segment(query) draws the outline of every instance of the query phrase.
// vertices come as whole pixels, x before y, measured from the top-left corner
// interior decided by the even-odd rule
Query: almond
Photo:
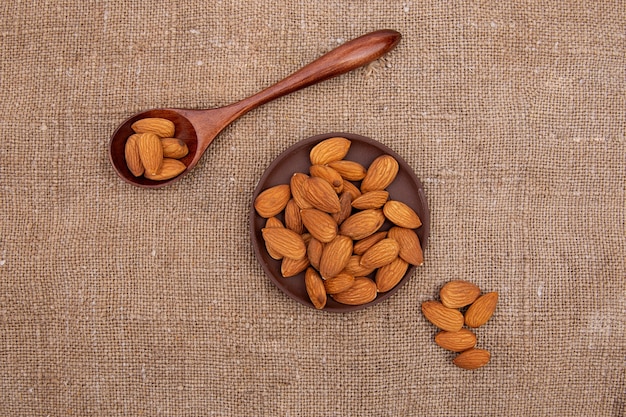
[[[173,122],[167,119],[161,118],[144,118],[138,120],[131,125],[131,128],[137,133],[152,133],[156,135],[160,138],[166,138],[173,137],[175,133],[175,126]]]
[[[301,235],[287,228],[273,227],[268,228],[264,228],[261,230],[264,240],[272,247],[274,251],[285,257],[296,259],[303,259],[306,255],[306,245]]]
[[[153,175],[148,171],[144,172],[144,176],[149,179],[161,181],[173,178],[181,174],[187,168],[185,164],[177,159],[169,158],[163,158],[161,165],[159,169],[155,175]]]
[[[408,268],[408,263],[400,257],[398,257],[391,262],[379,268],[376,273],[375,280],[378,292],[387,292],[394,288],[403,278]]]
[[[357,255],[361,255],[367,251],[373,245],[383,239],[387,237],[387,231],[379,231],[365,238],[358,241],[354,245],[353,252]]]
[[[404,228],[413,229],[420,227],[422,223],[419,217],[413,209],[406,204],[402,202],[394,200],[389,200],[383,207],[383,211],[386,218],[396,225]]]
[[[435,343],[445,349],[455,352],[461,352],[473,348],[476,344],[477,339],[475,334],[469,330],[463,328],[456,332],[440,331],[435,337]]]
[[[303,173],[294,173],[290,180],[290,186],[292,195],[298,206],[302,209],[309,208],[313,207],[308,201],[305,196],[304,187],[304,182],[310,177]]]
[[[480,295],[480,288],[474,284],[463,280],[453,280],[444,284],[439,293],[442,304],[447,307],[452,308],[462,308],[474,302]]]
[[[495,311],[499,294],[496,292],[491,292],[483,295],[476,299],[470,306],[465,313],[465,324],[470,327],[475,328],[485,324],[492,316]]]
[[[388,200],[389,196],[388,192],[384,190],[376,190],[372,191],[366,192],[352,201],[352,207],[362,210],[365,209],[377,209],[383,207]]]
[[[423,254],[419,239],[416,233],[411,229],[395,226],[389,229],[388,234],[389,237],[397,241],[400,247],[399,256],[410,264],[418,266],[422,265],[424,261]]]
[[[358,162],[342,159],[344,160],[333,161],[328,163],[328,166],[332,168],[339,173],[342,178],[349,181],[358,181],[362,180],[365,176],[367,172],[366,168]]]
[[[360,190],[351,182],[344,179],[343,192],[347,192],[351,194],[352,200],[353,200],[357,198],[362,194]]]
[[[301,216],[304,226],[311,234],[315,238],[321,242],[326,243],[331,241],[337,236],[338,227],[331,215],[320,210],[312,208],[301,210]]]
[[[132,174],[137,177],[141,176],[144,172],[144,167],[140,159],[138,143],[139,134],[132,134],[127,140],[125,144],[125,159],[128,167]]]
[[[354,240],[359,240],[371,235],[380,229],[385,220],[382,210],[378,209],[367,209],[351,215],[341,224],[340,229],[341,234],[351,237]]]
[[[375,269],[362,266],[360,262],[362,257],[359,255],[352,255],[349,260],[346,266],[342,272],[355,276],[367,276],[371,274]]]
[[[156,175],[162,165],[163,159],[163,149],[159,137],[152,133],[142,133],[138,138],[138,146],[139,154],[143,167],[144,165],[145,170],[144,174]]]
[[[309,177],[304,183],[304,194],[307,201],[314,207],[328,213],[335,213],[340,211],[341,207],[338,195],[327,181],[318,177]]]
[[[341,235],[337,235],[334,239],[325,245],[320,261],[319,268],[319,272],[324,279],[328,279],[333,277],[340,273],[346,266],[352,254],[353,244],[352,240],[349,237]]]
[[[460,311],[446,307],[438,301],[430,300],[422,303],[421,307],[423,315],[434,325],[443,330],[454,332],[458,331],[462,328],[464,321],[462,313]]]
[[[372,162],[367,170],[366,176],[363,179],[361,185],[361,192],[386,189],[395,179],[399,169],[399,164],[391,155],[381,155]]]
[[[348,290],[353,284],[355,279],[352,275],[345,273],[340,273],[335,276],[331,278],[324,280],[324,286],[327,294],[336,294]]]
[[[290,229],[300,234],[304,233],[304,228],[299,207],[293,198],[290,199],[285,207],[284,217],[285,221],[285,226]]]
[[[399,250],[399,244],[393,239],[385,238],[375,244],[371,247],[363,254],[360,262],[363,267],[370,268],[379,268],[393,261],[398,256]]]
[[[311,264],[315,269],[319,270],[319,267],[321,258],[325,244],[316,239],[317,238],[312,237],[309,242],[307,246],[307,256]]]
[[[371,279],[364,277],[356,277],[349,289],[332,295],[334,300],[340,303],[348,305],[361,305],[372,301],[376,298],[377,294],[376,284]]]
[[[310,264],[309,260],[306,256],[301,259],[295,259],[284,257],[281,263],[281,275],[286,278],[294,276],[304,271]]]
[[[180,139],[176,138],[171,138],[162,138],[161,142],[163,149],[163,153],[164,157],[179,159],[184,157],[189,153],[188,148],[184,141]]]
[[[311,176],[321,178],[327,181],[333,188],[336,193],[339,194],[343,191],[343,179],[339,173],[331,167],[324,165],[312,165],[309,170]]]
[[[327,298],[323,281],[317,272],[312,268],[310,267],[306,269],[305,276],[305,287],[308,295],[311,301],[316,309],[322,309],[326,306]]]
[[[266,189],[259,194],[256,198],[254,204],[255,209],[261,217],[267,218],[275,216],[284,210],[291,197],[290,186],[286,184],[279,184]]]
[[[351,194],[347,192],[343,192],[339,197],[340,207],[340,211],[336,213],[331,214],[336,223],[339,225],[352,214],[352,198]]]
[[[273,249],[269,243],[265,240],[265,246],[268,253],[273,259],[279,260],[283,259],[283,255]],[[265,228],[269,228],[274,227],[278,227],[282,228],[284,226],[280,220],[275,217],[271,217],[266,220]]]
[[[473,348],[460,353],[452,362],[457,366],[461,368],[471,370],[479,368],[489,363],[490,359],[490,352],[486,350]]]
[[[340,137],[335,137],[333,138],[325,139],[313,147],[310,152],[310,160],[313,165],[324,165],[334,161],[342,160],[345,157],[349,150],[351,143],[348,139]]]

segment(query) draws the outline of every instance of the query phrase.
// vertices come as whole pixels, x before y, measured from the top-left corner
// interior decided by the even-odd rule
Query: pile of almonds
[[[324,309],[329,296],[339,303],[350,305],[362,305],[375,300],[379,293],[388,292],[399,283],[410,265],[423,265],[423,255],[416,229],[421,226],[421,220],[415,211],[405,203],[391,199],[386,189],[397,176],[399,164],[392,156],[384,154],[378,157],[367,167],[345,158],[351,146],[350,140],[339,136],[321,141],[311,149],[309,156],[311,164],[308,174],[303,172],[292,173],[289,184],[279,184],[263,190],[254,201],[255,211],[267,221],[261,232],[268,252],[272,258],[281,261],[281,273],[284,278],[294,277],[303,272],[306,289],[312,304],[318,309]],[[381,228],[387,219],[392,224],[388,231]]]
[[[188,154],[188,148],[184,141],[175,137],[175,126],[172,121],[161,118],[144,118],[133,123],[131,127],[135,133],[128,138],[125,144],[125,159],[128,167],[132,174],[137,177],[141,176],[153,180],[161,181],[173,178],[182,173],[186,168],[185,164],[179,160]]]
[[[421,306],[422,312],[427,319],[441,330],[435,337],[435,343],[445,349],[459,353],[452,362],[457,366],[466,369],[477,369],[487,364],[490,359],[490,351],[476,348],[476,335],[470,330],[463,327],[465,325],[470,328],[478,328],[487,322],[492,316],[496,308],[498,297],[498,292],[490,292],[481,295],[481,289],[474,284],[463,280],[454,280],[446,283],[440,290],[440,301],[432,300],[423,302]],[[467,307],[464,313],[459,309],[463,309]]]

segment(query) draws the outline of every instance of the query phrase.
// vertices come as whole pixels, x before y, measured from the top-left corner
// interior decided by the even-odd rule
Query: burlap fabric
[[[624,416],[626,407],[625,338],[626,11],[621,1],[508,2],[320,1],[305,2],[211,1],[142,2],[61,0],[52,2],[4,2],[0,8],[1,67],[0,140],[0,416]],[[266,166],[283,150],[305,137],[334,130],[374,137],[404,157],[424,183],[433,219],[425,264],[395,296],[369,309],[345,314],[319,312],[296,303],[273,286],[256,261],[249,240],[248,216],[252,192]],[[161,190],[140,190],[121,181],[112,170],[107,153],[108,138],[122,120],[140,110],[157,107],[211,108],[239,100],[274,82],[346,40],[383,27],[400,31],[404,38],[391,54],[369,66],[275,101],[249,113],[225,130],[189,177]],[[500,291],[500,303],[493,319],[478,331],[478,345],[493,352],[491,364],[477,371],[464,371],[450,364],[454,355],[433,344],[435,329],[420,313],[420,302],[435,297],[443,282],[467,278],[488,291]]]

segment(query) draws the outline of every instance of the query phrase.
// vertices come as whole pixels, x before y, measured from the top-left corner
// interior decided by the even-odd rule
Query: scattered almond
[[[441,331],[435,336],[435,343],[445,349],[455,352],[461,352],[473,348],[476,344],[477,339],[475,334],[469,330],[463,328],[455,332]]]
[[[430,300],[422,303],[421,308],[424,315],[430,322],[442,330],[454,332],[459,331],[462,327],[464,322],[463,315],[460,311],[446,307],[438,301]]]
[[[466,369],[477,369],[487,364],[490,360],[491,355],[489,351],[476,348],[477,339],[475,333],[463,327],[463,323],[469,327],[478,327],[486,323],[493,314],[495,310],[498,298],[498,292],[491,292],[480,296],[480,288],[474,284],[463,280],[452,280],[443,285],[440,291],[441,302],[433,300],[422,302],[422,312],[429,321],[442,330],[435,337],[435,343],[444,349],[461,353],[452,361],[456,366]],[[464,316],[459,309],[469,305]]]
[[[467,281],[461,280],[454,280],[448,282],[441,288],[439,293],[442,304],[450,308],[461,308],[473,303],[480,295],[480,288],[476,285]]]
[[[498,300],[498,292],[490,292],[481,296],[472,303],[465,313],[465,324],[470,327],[475,328],[484,325],[492,316],[495,311]]]
[[[461,353],[452,361],[457,366],[464,369],[471,370],[477,369],[481,367],[486,365],[490,360],[491,355],[489,351],[481,349],[472,348]]]
[[[321,242],[326,243],[332,241],[337,235],[337,225],[331,215],[315,208],[301,210],[301,216],[304,227],[310,232],[312,236]]]

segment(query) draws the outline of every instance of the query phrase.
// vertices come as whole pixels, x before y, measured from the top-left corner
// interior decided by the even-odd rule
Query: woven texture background
[[[0,7],[0,131],[0,415],[7,416],[505,416],[624,416],[626,412],[626,246],[625,219],[626,135],[626,12],[621,1],[504,2],[490,1],[284,1],[60,1],[48,2],[4,2]],[[433,218],[425,265],[392,298],[371,308],[346,314],[318,312],[290,300],[271,283],[256,261],[250,244],[248,218],[252,193],[266,166],[287,147],[306,137],[333,131],[351,132],[375,138],[403,156],[424,184]],[[394,51],[369,66],[271,102],[240,118],[219,136],[190,175],[161,190],[140,190],[121,181],[110,167],[107,140],[120,122],[137,111],[157,107],[207,108],[228,104],[255,93],[350,38],[384,27],[400,31],[404,38]],[[418,307],[450,279],[468,279],[487,291],[500,291],[500,303],[492,320],[478,331],[478,346],[492,351],[492,363],[478,371],[464,371],[450,364],[454,355],[433,344],[435,328],[424,319]]]

